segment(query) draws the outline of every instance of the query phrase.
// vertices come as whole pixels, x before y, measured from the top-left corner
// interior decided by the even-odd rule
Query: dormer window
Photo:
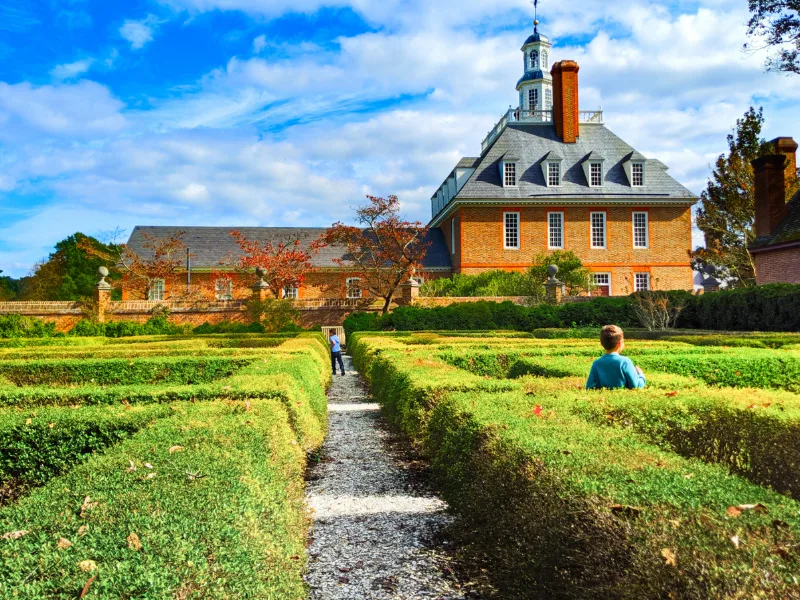
[[[583,162],[583,167],[586,179],[589,187],[602,187],[604,176],[604,159],[596,152],[592,152]]]
[[[503,172],[504,186],[507,187],[513,187],[517,185],[516,163],[510,162],[504,164],[504,174]]]
[[[638,152],[632,151],[626,158],[624,162],[624,167],[629,183],[633,187],[644,187],[646,174],[645,172],[646,158]]]
[[[560,187],[562,180],[562,157],[553,152],[549,152],[542,160],[542,169],[546,187]]]
[[[644,185],[644,164],[640,162],[636,163],[632,163],[631,168],[632,175],[631,182],[632,187],[640,187]]]

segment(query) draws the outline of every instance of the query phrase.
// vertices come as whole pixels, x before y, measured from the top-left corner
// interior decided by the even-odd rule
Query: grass
[[[437,482],[459,517],[455,533],[463,548],[484,556],[502,597],[605,598],[790,598],[800,596],[796,575],[800,556],[800,504],[793,500],[800,447],[796,435],[799,398],[789,391],[769,391],[769,381],[756,376],[776,356],[794,360],[793,352],[696,346],[697,351],[687,354],[685,342],[631,342],[639,362],[681,356],[687,362],[726,359],[742,369],[742,360],[764,388],[738,389],[709,384],[684,368],[652,376],[652,388],[644,392],[586,392],[582,387],[598,342],[447,335],[425,336],[425,343],[408,343],[413,337],[360,333],[349,340],[357,363],[390,416],[430,454]],[[751,403],[771,397],[775,404],[752,409]]]

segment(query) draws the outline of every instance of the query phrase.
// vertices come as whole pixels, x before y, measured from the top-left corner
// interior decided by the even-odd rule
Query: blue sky
[[[123,3],[92,0],[0,0],[0,269],[15,276],[27,274],[35,262],[47,256],[55,242],[78,230],[96,236],[120,226],[129,232],[135,224],[326,226],[349,218],[366,193],[399,195],[407,216],[425,221],[430,217],[429,198],[459,158],[479,153],[481,139],[516,97],[514,87],[523,67],[519,47],[530,32],[533,7],[525,0],[138,0]],[[799,134],[793,109],[800,95],[800,78],[763,72],[764,55],[743,53],[747,15],[745,0],[709,0],[664,2],[575,0],[569,3],[541,0],[541,30],[555,40],[554,59],[577,59],[581,65],[581,108],[605,108],[607,126],[641,151],[670,165],[672,175],[699,194],[732,125],[750,104],[764,105],[768,136]]]

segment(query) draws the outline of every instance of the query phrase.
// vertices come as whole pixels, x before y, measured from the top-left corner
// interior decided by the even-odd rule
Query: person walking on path
[[[331,330],[329,340],[331,352],[331,364],[334,377],[336,374],[336,366],[337,360],[341,371],[341,375],[344,376],[345,372],[344,366],[342,358],[341,344],[339,339],[335,332]]]

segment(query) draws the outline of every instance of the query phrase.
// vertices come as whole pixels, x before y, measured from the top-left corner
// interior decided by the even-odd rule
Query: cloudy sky
[[[135,224],[326,226],[347,218],[366,193],[400,195],[406,216],[425,221],[430,217],[429,198],[460,157],[479,154],[481,139],[516,97],[514,86],[522,71],[520,46],[532,29],[533,6],[523,0],[79,0],[0,0],[0,270],[22,276],[61,239],[77,230],[94,235],[119,227],[130,231]],[[750,104],[765,106],[767,136],[800,135],[794,106],[800,96],[800,78],[763,72],[764,54],[744,53],[747,0],[651,1],[637,0],[541,0],[540,29],[555,41],[553,59],[576,59],[581,65],[581,109],[604,107],[607,125],[641,152],[669,164],[672,175],[698,194],[703,188],[714,158],[725,149],[725,136]]]

